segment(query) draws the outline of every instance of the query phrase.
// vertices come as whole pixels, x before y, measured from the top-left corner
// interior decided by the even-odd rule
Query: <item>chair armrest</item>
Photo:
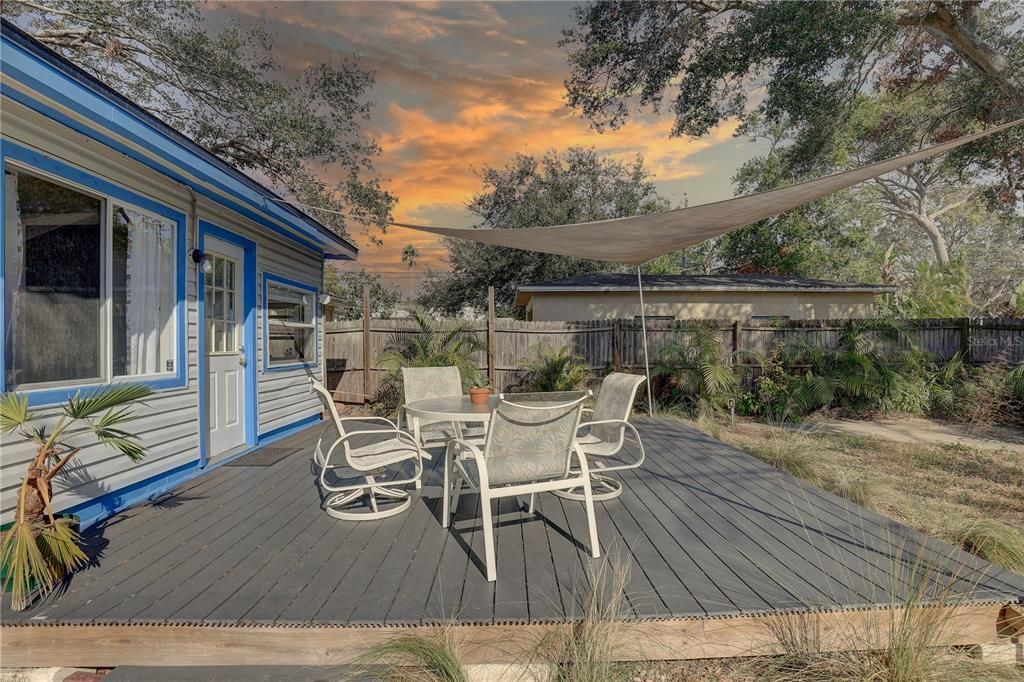
[[[338,417],[339,421],[343,422],[356,421],[381,421],[386,423],[394,429],[398,431],[399,426],[387,418],[379,416],[354,416],[350,417]],[[365,431],[360,431],[360,433],[365,433]]]
[[[463,438],[452,438],[448,440],[447,451],[450,453],[454,446],[461,446],[469,450],[475,457],[482,458],[483,456],[477,445]]]
[[[446,461],[452,454],[455,446],[460,446],[468,450],[476,462],[479,480],[475,482],[483,489],[487,480],[487,471],[485,459],[479,448],[474,444],[464,439],[451,439],[448,444],[446,451]],[[473,478],[459,460],[458,457],[453,458],[454,463],[459,469],[463,477],[473,483]]]

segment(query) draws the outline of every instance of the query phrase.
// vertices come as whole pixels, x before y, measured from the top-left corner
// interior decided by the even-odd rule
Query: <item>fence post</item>
[[[735,319],[732,325],[732,341],[733,361],[734,371],[737,376],[741,375],[740,359],[738,353],[740,349],[741,329],[741,320]]]
[[[612,364],[615,371],[621,371],[621,320],[616,318],[612,321],[611,338]]]
[[[495,359],[496,349],[496,324],[495,301],[495,291],[493,286],[488,286],[488,293],[487,339],[487,355],[488,381],[493,389],[497,389],[497,371]]]
[[[363,373],[363,400],[364,404],[368,404],[370,400],[371,365],[370,352],[371,347],[370,342],[370,292],[369,285],[364,284],[363,291],[363,344],[362,351]]]
[[[972,361],[971,338],[971,321],[970,317],[960,318],[960,353],[964,363],[970,364]]]

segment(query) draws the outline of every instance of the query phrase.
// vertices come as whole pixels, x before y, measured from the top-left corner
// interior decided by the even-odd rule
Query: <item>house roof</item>
[[[868,284],[841,282],[782,275],[753,273],[748,274],[696,275],[643,275],[643,286],[645,291],[742,291],[746,292],[765,291],[814,293],[889,293],[895,291],[896,287]],[[534,293],[570,293],[638,291],[637,275],[631,273],[594,273],[585,275],[518,287],[516,301],[517,305],[525,305]]]
[[[359,252],[355,244],[334,232],[306,213],[293,206],[273,199],[282,199],[279,195],[175,129],[66,58],[43,45],[8,20],[2,19],[3,74],[25,85],[152,153],[147,155],[124,146],[69,117],[63,117],[44,103],[19,90],[5,86],[3,94],[127,154],[218,202],[229,206],[273,229],[275,220],[285,222],[306,245],[342,257],[352,258]],[[195,182],[180,175],[179,170],[184,170],[202,182]],[[92,97],[78,96],[71,90],[80,88]],[[56,74],[72,82],[62,84],[52,78]]]

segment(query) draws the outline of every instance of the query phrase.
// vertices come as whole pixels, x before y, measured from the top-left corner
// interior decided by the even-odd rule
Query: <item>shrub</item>
[[[517,391],[534,392],[549,392],[572,391],[584,389],[591,376],[591,371],[583,358],[567,346],[555,347],[537,343],[531,350],[531,356],[524,364],[525,373],[515,388]]]
[[[760,443],[746,447],[747,451],[759,459],[798,478],[811,482],[817,482],[818,478],[814,465],[814,454],[817,444],[805,433],[796,429],[784,428],[772,428]]]
[[[724,350],[719,330],[705,324],[697,324],[678,335],[664,347],[652,372],[653,388],[662,404],[681,405],[692,414],[699,414],[721,410],[725,403],[737,394],[738,382],[732,363],[732,357]]]
[[[474,362],[473,355],[485,347],[472,330],[471,322],[436,320],[421,309],[412,308],[411,312],[416,325],[416,330],[395,332],[378,359],[378,365],[389,371],[372,398],[374,414],[391,415],[401,403],[403,394],[400,369],[404,367],[431,367],[454,366],[458,368],[464,382],[474,381],[480,374]]]

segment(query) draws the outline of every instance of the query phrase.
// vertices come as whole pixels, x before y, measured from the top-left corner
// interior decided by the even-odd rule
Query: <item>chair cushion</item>
[[[398,438],[392,438],[354,448],[349,451],[354,467],[365,470],[377,468],[417,457],[418,453],[414,446]]]

